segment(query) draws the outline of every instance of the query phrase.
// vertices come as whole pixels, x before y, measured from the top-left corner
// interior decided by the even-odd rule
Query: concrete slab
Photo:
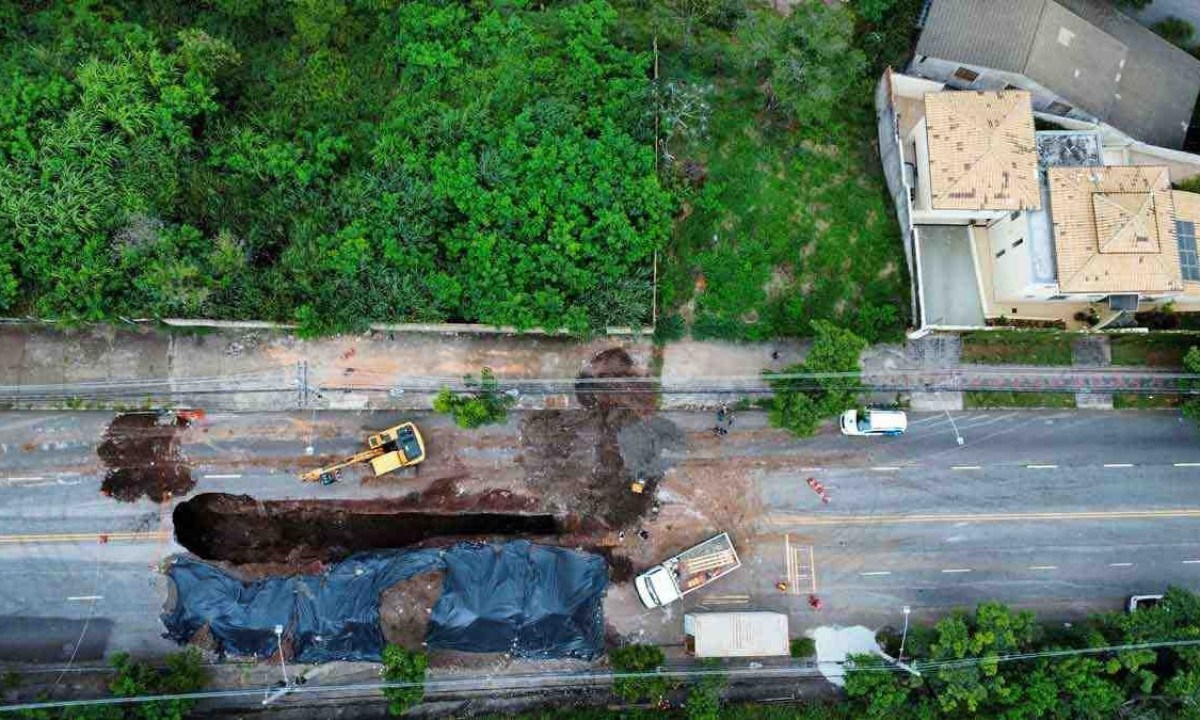
[[[924,321],[927,325],[970,327],[978,327],[984,325],[984,314],[980,299],[969,233],[967,226],[918,226],[917,231],[917,243],[919,251],[920,285],[922,289]]]
[[[16,386],[20,384],[23,376],[25,348],[27,339],[27,330],[17,327],[6,326],[0,328],[0,385]]]
[[[23,360],[22,385],[43,384],[61,384],[65,381],[64,368],[65,349],[61,334],[53,331],[39,330],[27,331]]]
[[[932,412],[961,411],[963,407],[963,392],[958,392],[944,391],[940,392],[914,392],[909,395],[909,408],[915,412]]]
[[[705,378],[757,378],[764,370],[779,371],[804,360],[810,344],[807,340],[785,340],[769,343],[740,343],[716,341],[694,341],[688,340],[667,345],[663,351],[662,380],[664,385],[685,385],[691,383],[702,383]],[[732,402],[741,398],[740,394],[677,393],[663,396],[660,403],[663,408],[714,407],[723,402]],[[766,390],[766,382],[754,381],[748,385],[755,390]]]
[[[1089,410],[1113,410],[1113,395],[1104,393],[1077,393],[1075,396],[1077,408]]]

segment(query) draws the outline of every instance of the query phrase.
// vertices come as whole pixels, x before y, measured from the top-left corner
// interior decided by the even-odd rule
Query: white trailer
[[[762,657],[789,656],[788,616],[783,613],[760,611],[743,611],[739,612],[718,612],[686,613],[684,619],[685,649],[692,655],[699,658]]]
[[[683,595],[703,587],[740,567],[740,560],[727,533],[721,533],[671,558],[643,573],[635,579],[635,587],[640,599],[647,608],[661,607],[680,599]]]

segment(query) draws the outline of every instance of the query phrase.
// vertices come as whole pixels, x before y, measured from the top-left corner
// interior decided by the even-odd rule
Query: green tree
[[[421,652],[412,652],[394,644],[388,644],[384,649],[382,655],[382,677],[385,682],[406,683],[420,683],[405,687],[390,687],[383,690],[384,696],[389,704],[389,712],[393,715],[399,716],[420,702],[424,696],[427,661],[426,655]]]
[[[853,15],[841,4],[829,5],[822,2],[805,2],[795,6],[783,27],[780,45],[772,56],[771,88],[782,110],[802,125],[828,128],[845,115],[847,105],[858,104],[857,94],[865,89],[866,56],[855,45]]]
[[[825,377],[771,380],[771,386],[774,393],[770,407],[769,418],[773,426],[784,428],[801,437],[811,435],[823,420],[854,406],[858,385],[857,374],[860,369],[860,356],[867,343],[851,332],[837,327],[825,321],[818,320],[811,323],[814,336],[805,361],[784,370],[784,374],[831,374]]]
[[[464,383],[475,391],[468,393],[454,393],[448,388],[443,388],[433,400],[433,409],[437,412],[451,415],[459,427],[466,429],[472,429],[483,425],[501,423],[507,419],[508,409],[516,403],[516,398],[499,390],[499,385],[490,368],[483,367],[478,382],[470,375],[464,376]]]
[[[666,659],[662,651],[658,646],[639,644],[633,644],[612,650],[609,654],[610,662],[615,673],[655,673]],[[638,677],[619,677],[614,680],[613,691],[619,697],[628,702],[646,701],[656,705],[662,704],[671,688],[671,684],[668,678],[654,675]]]
[[[1193,381],[1189,380],[1182,383],[1182,389],[1189,394],[1189,398],[1183,403],[1182,410],[1185,416],[1200,424],[1200,381]],[[1190,374],[1200,375],[1200,347],[1191,347],[1184,357],[1183,362],[1184,369]]]
[[[865,20],[876,24],[881,23],[888,12],[895,5],[897,0],[855,0],[853,5],[858,12]]]
[[[1179,47],[1185,48],[1190,45],[1196,30],[1188,21],[1174,16],[1169,16],[1151,25],[1151,29],[1165,39]]]
[[[724,673],[705,674],[689,689],[684,707],[686,720],[718,720],[721,716],[721,695],[728,682],[728,677]],[[709,658],[698,663],[702,669],[713,671],[721,667],[721,661]]]

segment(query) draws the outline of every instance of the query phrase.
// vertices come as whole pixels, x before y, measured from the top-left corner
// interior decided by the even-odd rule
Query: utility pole
[[[283,626],[278,624],[274,626],[274,630],[277,640],[277,646],[280,659],[283,682],[283,686],[266,693],[261,704],[265,706],[290,693],[294,688],[287,675],[286,664],[282,647],[282,638]]]

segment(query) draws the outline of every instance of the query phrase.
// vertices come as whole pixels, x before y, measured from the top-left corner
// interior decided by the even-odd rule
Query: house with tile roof
[[[921,35],[907,74],[931,79],[959,89],[983,90],[1024,89],[1031,93],[1034,108],[1042,112],[1104,124],[1151,145],[1181,149],[1200,93],[1200,61],[1114,8],[1107,0],[929,0]]]
[[[1200,195],[1172,189],[1172,183],[1200,174],[1200,156],[1144,144],[1112,129],[1084,121],[1064,121],[1060,129],[1036,131],[1035,120],[1050,117],[1033,109],[1033,94],[1026,90],[958,91],[937,82],[887,72],[877,91],[881,156],[903,230],[914,291],[914,313],[920,327],[953,329],[981,327],[1004,318],[1067,324],[1074,314],[1099,304],[1117,311],[1135,311],[1140,305],[1170,301],[1200,304],[1200,270],[1196,258],[1195,226],[1200,220]]]

